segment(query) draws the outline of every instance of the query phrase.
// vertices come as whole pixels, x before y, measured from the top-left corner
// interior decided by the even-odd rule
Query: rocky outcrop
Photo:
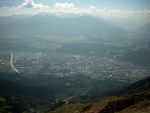
[[[84,112],[91,109],[92,105],[93,104],[88,104],[90,105],[87,105],[82,108],[82,112]]]

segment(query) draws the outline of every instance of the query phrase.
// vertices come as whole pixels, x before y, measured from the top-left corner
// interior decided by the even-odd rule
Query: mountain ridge
[[[46,34],[55,35],[92,35],[99,35],[106,34],[110,36],[112,35],[117,36],[125,33],[125,31],[124,30],[120,28],[110,24],[109,21],[102,19],[98,19],[98,18],[86,15],[71,17],[73,18],[64,18],[58,17],[52,14],[53,15],[48,15],[42,16],[42,14],[38,14],[36,15],[30,16],[32,15],[24,16],[21,18],[17,19],[13,19],[14,21],[7,22],[3,22],[6,24],[0,25],[0,33],[4,35],[7,31],[7,34],[13,35],[15,34],[26,35],[24,34],[28,33],[28,35],[40,35]],[[4,20],[10,20],[8,19],[12,17],[2,17],[6,19]],[[18,16],[15,17],[18,18]],[[12,18],[14,18],[13,16]],[[24,32],[25,30],[26,32]]]

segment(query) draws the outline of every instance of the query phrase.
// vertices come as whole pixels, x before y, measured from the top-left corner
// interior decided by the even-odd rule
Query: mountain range
[[[105,34],[111,36],[111,35],[115,36],[119,36],[125,33],[123,29],[120,28],[115,26],[110,22],[107,20],[86,15],[77,16],[71,17],[60,17],[56,16],[53,14],[44,14],[40,13],[42,14],[32,15],[24,15],[20,16],[20,15],[5,17],[0,17],[0,23],[1,21],[0,28],[0,34],[3,35],[7,34],[8,35],[72,35],[70,36],[75,35],[100,35]]]

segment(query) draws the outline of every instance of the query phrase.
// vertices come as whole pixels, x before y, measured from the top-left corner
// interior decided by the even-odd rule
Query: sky
[[[93,5],[99,8],[103,8],[106,7],[111,9],[128,10],[143,10],[148,9],[146,10],[150,9],[150,0],[34,0],[34,2],[40,4],[47,5],[51,7],[56,3],[72,3],[76,5],[81,8],[85,8],[89,6],[89,5]],[[0,0],[0,7],[14,7],[18,6],[24,2],[26,0]]]
[[[146,23],[150,22],[150,0],[0,0],[0,16],[5,16],[21,14],[36,14],[42,12],[46,12],[55,13],[58,15],[59,12],[64,13],[85,14],[85,13],[90,14],[96,16],[112,18],[118,18],[134,20],[135,19],[139,21],[148,22]]]

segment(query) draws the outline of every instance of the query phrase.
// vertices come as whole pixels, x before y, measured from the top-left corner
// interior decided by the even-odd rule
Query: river
[[[11,55],[10,60],[10,64],[12,68],[12,70],[16,72],[16,73],[20,73],[16,68],[13,63],[13,54],[14,53],[10,52]]]

